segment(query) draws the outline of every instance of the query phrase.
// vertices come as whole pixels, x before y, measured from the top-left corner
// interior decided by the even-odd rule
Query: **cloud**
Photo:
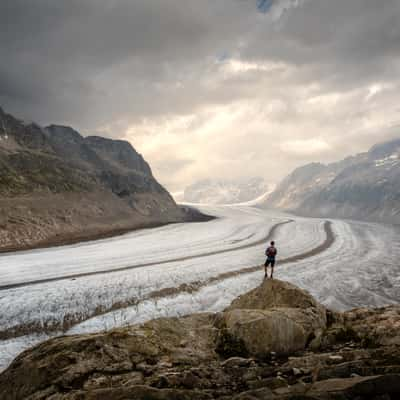
[[[309,138],[311,139],[296,140],[292,140],[286,141],[281,143],[280,148],[284,153],[289,153],[306,156],[311,155],[319,154],[320,155],[327,151],[331,150],[331,146],[324,140],[319,138]]]
[[[300,6],[304,4],[306,0],[274,0],[276,1],[271,1],[270,11],[272,19],[276,21],[283,17],[285,13],[287,13],[290,9],[299,7]]]
[[[295,167],[309,161],[333,161],[355,152],[364,151],[375,142],[393,137],[399,124],[398,90],[400,83],[400,1],[385,0],[384,4],[370,0],[268,0],[203,0],[135,0],[71,0],[67,2],[36,0],[34,5],[23,0],[3,0],[0,4],[0,106],[18,116],[44,124],[55,122],[72,125],[86,134],[98,134],[129,139],[152,165],[156,175],[170,188],[179,189],[196,180],[211,176],[225,178],[261,175],[275,182]]]

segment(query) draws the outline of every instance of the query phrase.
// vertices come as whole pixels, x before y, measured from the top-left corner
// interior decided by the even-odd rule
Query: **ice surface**
[[[217,214],[220,218],[207,223],[177,224],[165,226],[160,228],[138,231],[112,238],[67,246],[36,250],[4,255],[0,257],[0,285],[14,284],[37,279],[44,279],[94,271],[116,269],[137,264],[162,261],[183,256],[193,256],[217,250],[230,249],[257,241],[264,237],[272,225],[283,218],[276,217],[248,208],[243,208],[239,211],[228,208],[221,208],[208,207],[205,211],[213,215]]]
[[[342,310],[358,307],[378,307],[391,304],[400,303],[400,266],[398,261],[400,254],[400,227],[351,221],[335,221],[333,226],[336,233],[336,241],[330,249],[310,259],[298,262],[294,265],[283,265],[279,270],[278,276],[308,290],[319,300],[329,307]]]
[[[300,218],[280,213],[243,206],[216,207],[203,207],[204,212],[219,216],[219,219],[205,223],[180,224],[136,232],[117,237],[76,245],[17,253],[0,256],[0,285],[46,278],[63,277],[77,273],[99,271],[151,262],[155,265],[123,271],[71,279],[0,291],[0,331],[30,323],[40,326],[62,321],[65,316],[76,316],[86,320],[70,329],[70,333],[93,332],[127,324],[141,322],[160,316],[182,315],[202,311],[219,311],[228,305],[234,298],[259,284],[263,275],[263,271],[241,275],[210,283],[210,279],[226,272],[236,271],[263,263],[265,243],[242,248],[261,241],[276,223],[293,220],[279,227],[274,236],[279,252],[275,276],[292,282],[308,290],[322,302],[331,307],[342,310],[358,306],[380,306],[397,302],[400,298],[399,258],[400,252],[399,227],[349,221],[331,220],[336,241],[330,248],[305,260],[279,266],[279,260],[307,252],[325,241],[324,220]],[[5,366],[23,349],[48,337],[32,335],[0,342],[0,368]],[[199,284],[194,292],[148,299],[154,292],[195,282]],[[128,300],[138,304],[108,312],[118,303],[122,304]],[[104,314],[90,319],[100,307],[105,310]],[[185,257],[182,261],[166,262],[180,257]],[[211,255],[209,252],[230,251]]]
[[[87,248],[95,247],[97,251],[92,253],[102,260],[101,266],[92,265],[91,269],[98,268],[102,270],[105,264],[110,265],[113,259],[119,259],[119,254],[108,252],[102,255],[102,247],[110,242],[119,248],[125,246],[129,249],[133,265],[137,257],[134,246],[130,246],[129,239],[134,243],[140,240],[141,246],[138,251],[141,255],[141,261],[155,260],[155,240],[159,241],[160,245],[171,258],[193,254],[198,255],[200,250],[192,251],[194,245],[180,246],[187,241],[187,236],[191,237],[194,243],[201,243],[202,251],[206,252],[230,248],[234,251],[130,270],[66,280],[0,291],[0,326],[1,330],[17,327],[22,324],[37,324],[41,325],[45,322],[49,326],[63,320],[65,316],[92,316],[100,306],[108,310],[115,304],[135,299],[140,301],[153,292],[191,282],[203,282],[224,272],[233,271],[263,263],[265,244],[238,250],[238,247],[257,241],[264,237],[275,223],[288,220],[287,216],[273,216],[262,211],[246,207],[221,209],[206,210],[222,217],[217,223],[191,224],[170,227],[168,238],[163,237],[165,229],[153,230],[155,239],[151,239],[150,231],[102,241],[87,245],[53,249],[43,251],[43,262],[50,269],[45,276],[63,276],[71,271],[80,272],[87,268],[86,255]],[[312,249],[324,240],[323,221],[315,219],[298,219],[297,221],[281,226],[274,237],[279,247],[279,256],[283,258],[295,255]],[[12,263],[8,264],[3,261],[3,270],[17,270],[21,264],[26,274],[18,273],[18,281],[43,278],[42,267],[36,262],[41,251],[35,251],[31,264],[27,253],[13,255]],[[60,254],[59,258],[53,259],[48,254]],[[158,259],[164,261],[168,258],[160,254]],[[148,241],[146,254],[144,238]],[[210,231],[218,226],[218,232]],[[215,242],[219,236],[219,248]],[[81,259],[83,267],[79,269]],[[206,244],[208,235],[210,242]]]

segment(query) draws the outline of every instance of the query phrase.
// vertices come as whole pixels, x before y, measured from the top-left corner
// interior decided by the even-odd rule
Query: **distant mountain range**
[[[299,168],[286,177],[262,205],[263,207],[283,209],[307,216],[349,218],[394,223],[400,223],[400,138],[375,145],[368,151],[332,164],[312,163]]]
[[[111,233],[135,228],[185,220],[188,215],[178,207],[168,192],[154,179],[149,165],[134,149],[128,142],[95,136],[84,137],[70,127],[53,125],[44,128],[36,124],[26,124],[0,109],[0,249],[28,247],[53,242],[60,242],[104,235]]]
[[[249,202],[271,192],[273,190],[274,186],[266,182],[263,178],[256,177],[246,180],[223,180],[209,179],[200,181],[186,188],[181,199],[182,201],[191,203],[212,204],[233,204]]]

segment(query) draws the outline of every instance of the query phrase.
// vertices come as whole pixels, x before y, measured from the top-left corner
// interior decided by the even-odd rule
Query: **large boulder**
[[[275,280],[265,280],[259,287],[233,301],[231,305],[217,317],[216,326],[220,328],[219,351],[228,355],[231,354],[231,345],[235,348],[241,347],[242,352],[259,357],[264,357],[273,352],[280,354],[286,354],[303,349],[316,338],[321,336],[327,326],[326,309],[321,305],[308,293],[286,282]]]
[[[324,315],[326,309],[320,304],[306,291],[297,287],[294,285],[287,282],[275,279],[265,279],[261,285],[249,292],[235,299],[226,310],[239,309],[256,309],[287,308],[296,308],[305,309],[314,308],[321,311]]]
[[[239,310],[227,311],[221,315],[221,319],[218,323],[220,328],[219,349],[222,354],[231,355],[234,351],[230,347],[232,343],[236,352],[241,344],[243,353],[258,357],[267,357],[271,352],[275,352],[279,354],[288,354],[305,348],[308,338],[307,332],[300,323],[296,322],[295,316],[290,317],[280,310]]]

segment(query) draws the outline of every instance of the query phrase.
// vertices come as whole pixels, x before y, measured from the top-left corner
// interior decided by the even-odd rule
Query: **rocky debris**
[[[344,326],[348,333],[353,334],[360,340],[365,342],[365,345],[371,346],[388,345],[400,345],[400,308],[397,306],[390,306],[385,308],[380,308],[372,310],[363,308],[350,311],[344,314]]]
[[[234,301],[226,311],[216,314],[199,314],[181,318],[164,318],[133,326],[98,334],[60,337],[41,344],[21,354],[0,377],[0,398],[6,400],[127,399],[230,399],[243,400],[266,399],[319,399],[323,400],[354,399],[394,400],[400,397],[400,352],[399,339],[400,307],[393,306],[374,310],[359,309],[340,314],[325,309],[307,293],[285,282],[268,280],[258,288]]]

